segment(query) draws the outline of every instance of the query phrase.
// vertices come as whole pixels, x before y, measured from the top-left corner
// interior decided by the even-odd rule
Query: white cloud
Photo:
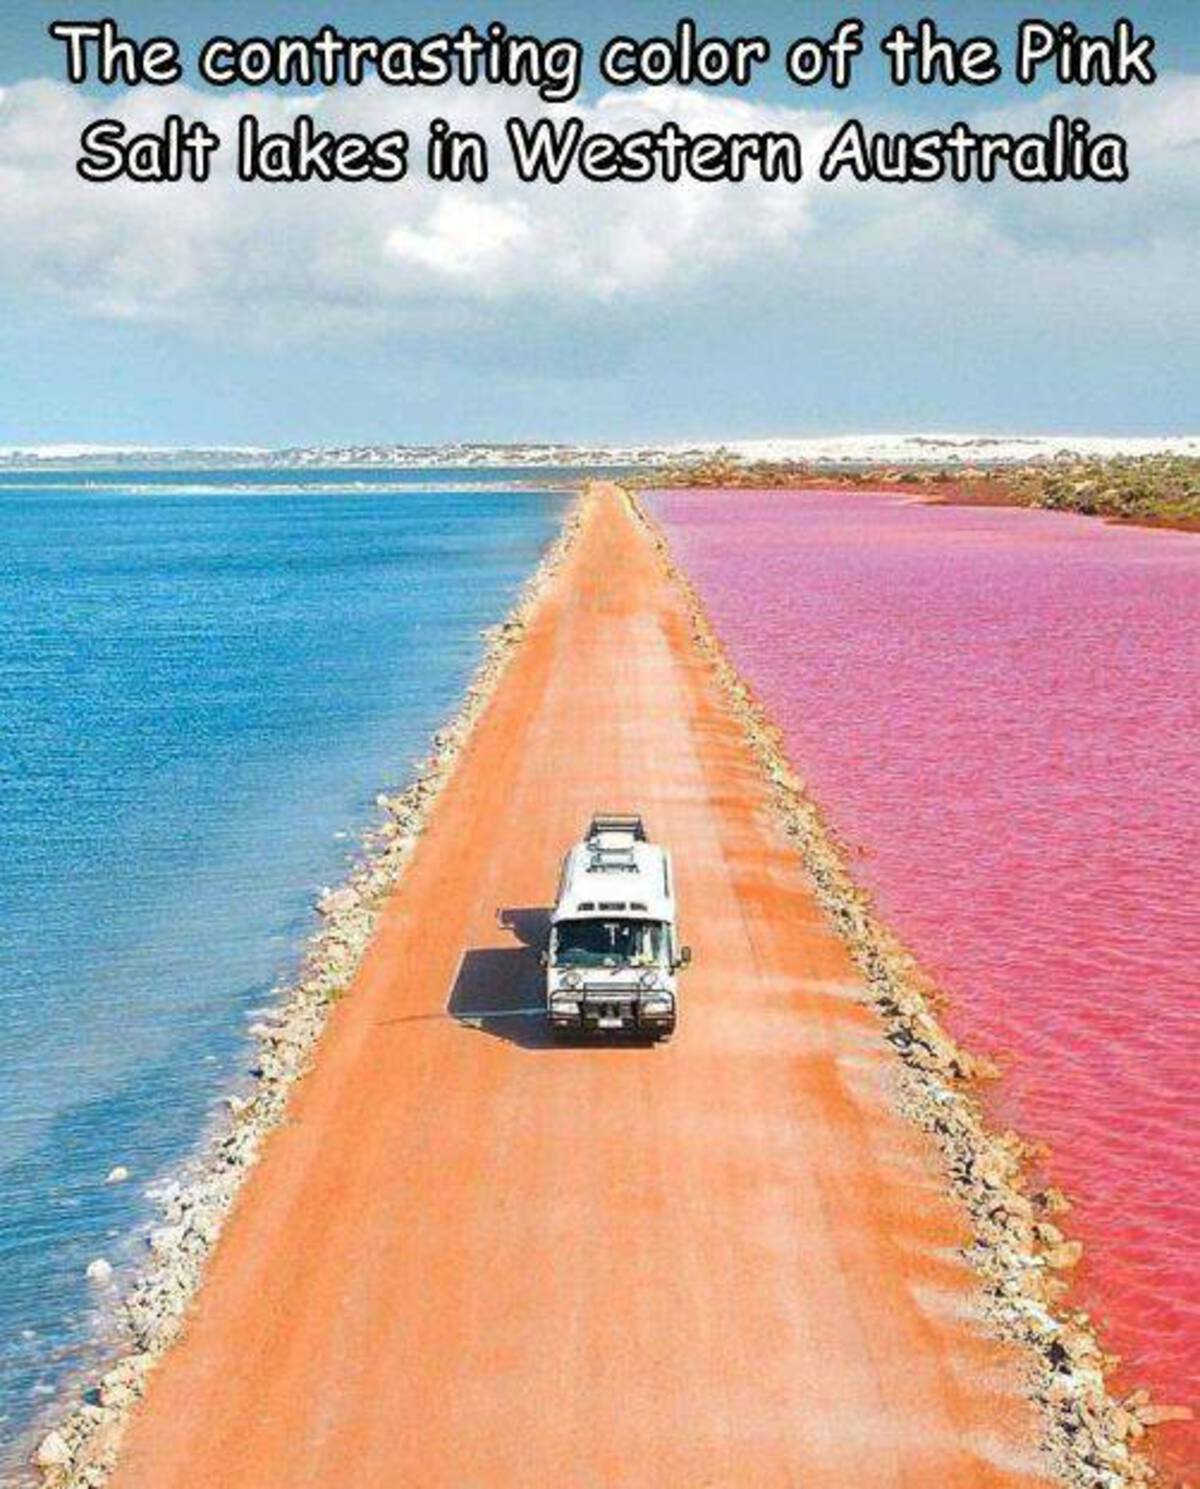
[[[503,267],[512,255],[529,250],[533,229],[520,203],[473,202],[449,197],[438,203],[421,228],[394,227],[385,239],[387,251],[401,261],[456,281],[484,279]]]
[[[678,185],[670,188],[598,186],[574,179],[556,187],[519,183],[508,162],[502,127],[514,101],[478,93],[440,94],[435,110],[485,135],[492,146],[492,178],[483,185],[434,185],[417,169],[401,184],[249,186],[232,178],[229,156],[239,114],[253,110],[267,130],[286,128],[299,108],[309,109],[322,127],[375,134],[402,126],[422,142],[434,106],[375,86],[299,101],[266,94],[200,95],[184,89],[128,93],[106,111],[133,131],[152,128],[167,111],[206,119],[226,141],[213,179],[205,184],[85,184],[73,172],[79,132],[101,108],[55,82],[28,82],[0,96],[0,230],[7,247],[1,272],[20,287],[64,298],[83,312],[117,317],[244,320],[251,306],[311,325],[352,314],[407,315],[439,295],[486,302],[518,296],[573,305],[702,281],[713,267],[792,245],[807,218],[810,187]],[[743,102],[660,95],[610,99],[580,110],[589,128],[653,128],[670,114],[690,129],[748,128],[763,111]],[[796,114],[795,122],[811,130],[815,121]]]
[[[808,180],[800,184],[597,186],[573,179],[558,187],[520,183],[506,160],[503,119],[534,104],[476,89],[422,96],[374,86],[300,100],[270,94],[202,95],[185,89],[139,90],[102,105],[57,82],[22,82],[0,93],[0,277],[14,292],[42,295],[87,316],[201,326],[226,334],[306,335],[378,327],[485,326],[514,301],[575,327],[617,312],[636,321],[685,301],[719,302],[726,293],[778,296],[884,315],[907,295],[928,294],[950,307],[1001,306],[1015,295],[1053,320],[1089,315],[1109,297],[1115,314],[1151,315],[1195,280],[1199,79],[1176,76],[1148,91],[1096,94],[1091,109],[1130,133],[1135,175],[1127,187],[862,188],[816,182],[815,161],[839,121],[828,113],[679,90],[608,94],[578,109],[588,127],[622,133],[676,119],[688,131],[792,130],[805,140]],[[398,185],[247,186],[233,179],[228,163],[239,115],[252,109],[269,129],[286,128],[299,109],[309,109],[323,127],[375,134],[402,126],[419,142],[434,111],[484,134],[492,145],[493,175],[484,185],[432,186],[420,170]],[[72,169],[81,128],[104,111],[135,130],[154,128],[169,111],[207,119],[226,141],[222,169],[204,186],[87,185]],[[1057,105],[1044,98],[979,118],[981,127],[1038,127]]]

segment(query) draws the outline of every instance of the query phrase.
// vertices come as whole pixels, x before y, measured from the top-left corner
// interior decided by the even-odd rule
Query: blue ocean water
[[[339,880],[363,830],[377,820],[376,791],[404,783],[436,726],[453,710],[482,649],[480,629],[500,618],[559,526],[565,491],[488,489],[474,473],[170,472],[0,474],[0,1405],[0,1439],[17,1453],[62,1381],[90,1359],[103,1310],[84,1268],[100,1254],[131,1268],[151,1209],[145,1187],[192,1153],[222,1095],[251,1058],[245,1024],[296,965],[318,887]],[[128,1184],[104,1184],[115,1164],[130,1168]]]

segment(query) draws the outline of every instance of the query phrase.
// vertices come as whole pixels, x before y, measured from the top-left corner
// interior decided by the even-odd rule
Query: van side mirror
[[[547,968],[549,964],[549,952],[544,948],[539,954],[539,965],[543,968]]]
[[[683,946],[680,950],[678,954],[677,966],[682,969],[690,966],[692,959],[692,949],[688,946]]]

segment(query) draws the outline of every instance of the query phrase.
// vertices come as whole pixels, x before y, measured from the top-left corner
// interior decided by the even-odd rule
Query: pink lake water
[[[887,919],[949,996],[948,1022],[971,1048],[999,1055],[1007,1073],[991,1098],[999,1119],[1052,1146],[1049,1173],[1077,1202],[1067,1225],[1087,1246],[1076,1289],[1125,1363],[1123,1379],[1170,1403],[1200,1404],[1200,1128],[1197,1121],[1200,1007],[1200,535],[1111,527],[1077,515],[922,505],[890,493],[667,491],[650,501],[732,657],[785,735],[793,760],[851,853],[854,870]],[[1160,1430],[1161,1452],[1174,1465],[1200,1455],[1200,1432],[1192,1425]]]

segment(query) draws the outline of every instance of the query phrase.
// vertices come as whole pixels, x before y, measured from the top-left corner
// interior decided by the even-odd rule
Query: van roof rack
[[[647,838],[644,822],[640,814],[594,813],[587,835],[588,842],[597,839],[603,834],[610,834],[628,836],[637,842],[646,842]]]
[[[593,815],[586,839],[588,854],[588,871],[592,873],[618,871],[637,872],[636,844],[646,842],[645,826],[639,814],[598,813]]]

